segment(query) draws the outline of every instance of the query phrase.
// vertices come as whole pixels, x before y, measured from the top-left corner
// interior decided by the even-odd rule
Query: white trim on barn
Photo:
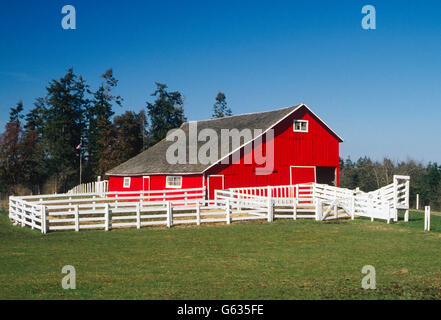
[[[143,190],[150,190],[150,176],[142,176],[143,184]],[[146,189],[145,182],[146,179],[148,179],[148,189]]]

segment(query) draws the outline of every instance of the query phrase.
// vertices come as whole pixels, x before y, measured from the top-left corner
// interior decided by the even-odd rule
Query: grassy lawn
[[[52,232],[45,236],[28,228],[15,227],[10,224],[6,212],[0,213],[0,299],[411,299],[441,299],[441,216],[432,216],[432,232],[423,232],[423,214],[411,212],[411,222],[391,224],[360,219],[353,221],[343,220],[331,223],[279,220],[272,223],[235,223],[229,226],[223,225],[164,229],[154,228],[115,230],[107,232],[96,230],[76,232]],[[70,264],[77,269],[77,290],[62,290],[62,266]],[[376,268],[377,290],[361,290],[362,267],[369,264]]]

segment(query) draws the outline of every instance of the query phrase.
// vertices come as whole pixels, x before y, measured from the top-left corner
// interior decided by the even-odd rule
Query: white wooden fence
[[[109,191],[108,190],[108,180],[102,180],[104,181],[99,181],[81,184],[71,189],[66,193],[68,194],[82,194],[93,193],[104,194]]]
[[[389,223],[393,219],[397,219],[397,209],[408,210],[409,178],[399,177],[393,184],[369,193],[314,183],[295,185],[228,189],[215,191],[215,200],[206,200],[206,188],[148,191],[136,191],[50,195],[38,196],[10,197],[9,206],[9,218],[18,224],[40,230],[44,233],[57,230],[106,229],[125,227],[138,227],[160,225],[170,227],[177,224],[195,224],[221,222],[229,224],[234,221],[253,220],[266,220],[270,222],[276,219],[289,219],[308,218],[318,220],[325,220],[359,216],[385,220]],[[401,178],[404,182],[398,183]]]
[[[234,221],[251,220],[265,220],[272,221],[272,212],[265,206],[268,202],[253,203],[253,205],[248,205],[241,199],[219,199],[215,202],[202,199],[205,195],[205,188],[198,189],[170,190],[143,192],[126,192],[122,193],[108,192],[104,198],[95,194],[34,196],[18,197],[10,197],[9,208],[9,216],[15,223],[41,230],[44,234],[50,231],[64,230],[101,229],[107,230],[123,227],[138,227],[161,225],[169,227],[180,224],[195,224],[223,222],[229,224]],[[233,210],[238,207],[242,207],[241,213]]]
[[[277,214],[274,217],[283,218],[313,218],[317,220],[323,220],[334,219],[345,216],[354,219],[356,216],[367,217],[373,221],[375,219],[382,219],[389,223],[392,219],[397,222],[399,209],[405,210],[405,221],[408,221],[410,177],[395,175],[393,179],[393,183],[372,192],[367,193],[358,189],[353,190],[315,183],[293,185],[262,187],[238,188],[232,188],[227,190],[235,193],[235,197],[240,196],[245,199],[251,198],[256,196],[263,197],[271,196],[275,205],[274,210]],[[220,191],[216,193],[220,199],[226,199],[225,191]]]

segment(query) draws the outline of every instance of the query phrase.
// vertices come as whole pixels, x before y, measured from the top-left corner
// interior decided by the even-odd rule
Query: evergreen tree
[[[46,148],[43,142],[43,131],[45,124],[45,102],[43,98],[37,98],[33,109],[29,111],[25,118],[26,122],[24,127],[23,140],[23,156],[26,160],[24,167],[24,180],[23,184],[30,189],[33,194],[37,194],[41,193],[42,187],[49,175],[49,171],[47,164]]]
[[[23,172],[24,160],[22,156],[22,150],[23,145],[22,140],[22,127],[21,120],[23,117],[22,113],[23,109],[23,104],[20,100],[15,108],[11,106],[10,113],[10,117],[9,121],[6,125],[5,132],[0,137],[0,179],[8,192],[15,193],[15,189],[18,184],[23,181]]]
[[[17,104],[15,108],[13,107],[11,107],[10,111],[10,115],[9,122],[12,123],[20,123],[20,121],[23,117],[23,113],[22,115],[23,109],[23,102],[20,100]]]
[[[75,148],[82,140],[86,123],[85,118],[85,111],[88,107],[88,101],[85,95],[88,87],[83,79],[74,74],[72,68],[67,71],[65,76],[59,80],[52,80],[47,88],[46,123],[43,132],[43,134],[48,153],[48,162],[50,171],[54,173],[59,181],[60,190],[65,191],[79,182],[79,157],[83,154],[78,152]]]
[[[112,150],[112,156],[113,164],[109,169],[124,162],[140,153],[143,149],[143,129],[144,125],[143,110],[138,114],[132,111],[126,111],[124,114],[114,117],[114,121],[115,137]]]
[[[227,105],[226,98],[225,94],[219,91],[216,97],[216,101],[214,105],[213,106],[213,111],[212,118],[221,118],[232,115],[232,111],[231,110]]]
[[[152,146],[164,138],[165,138],[168,131],[180,127],[186,120],[184,115],[183,98],[180,92],[169,92],[166,85],[156,82],[157,89],[151,96],[157,97],[154,103],[147,102],[147,114],[149,123],[148,138],[148,146]]]
[[[88,126],[86,141],[87,145],[88,162],[86,170],[89,180],[94,180],[99,175],[104,175],[106,171],[110,169],[108,162],[113,160],[108,158],[112,151],[115,137],[115,133],[111,118],[114,114],[112,108],[113,102],[121,107],[122,99],[120,96],[114,96],[110,93],[117,85],[118,81],[114,78],[112,69],[108,69],[101,77],[105,80],[95,93],[93,100],[87,112]]]

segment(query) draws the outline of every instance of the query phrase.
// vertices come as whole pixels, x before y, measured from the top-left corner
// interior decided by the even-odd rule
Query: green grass
[[[31,229],[11,226],[4,210],[0,215],[0,299],[412,299],[441,299],[440,253],[441,249],[441,216],[432,216],[432,232],[423,232],[423,214],[411,212],[411,222],[387,225],[383,222],[371,222],[365,219],[346,220],[330,223],[321,223],[313,221],[276,221],[272,223],[235,223],[229,226],[224,225],[163,229],[144,228],[140,230],[130,229],[109,231],[53,232],[44,236]],[[377,290],[361,290],[362,267],[367,264],[375,266],[377,275]],[[69,264],[75,266],[77,274],[77,290],[62,290],[62,267]]]

